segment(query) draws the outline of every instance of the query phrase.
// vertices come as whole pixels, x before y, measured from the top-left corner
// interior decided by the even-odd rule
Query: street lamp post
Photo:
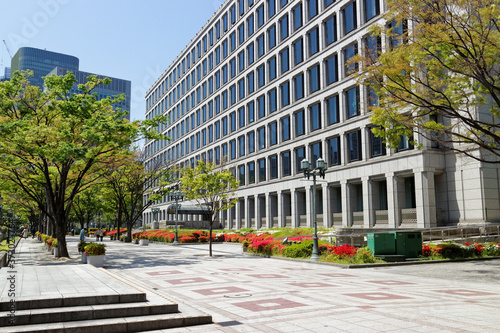
[[[179,206],[178,201],[183,200],[183,193],[179,191],[174,191],[169,194],[171,200],[175,200],[175,236],[173,244],[178,244],[178,230],[177,232],[178,224],[178,210]]]
[[[318,158],[316,162],[316,167],[317,168],[313,169],[312,164],[306,159],[301,160],[301,168],[304,172],[304,176],[309,180],[311,175],[313,178],[313,188],[312,205],[313,221],[314,229],[313,246],[313,250],[311,260],[316,261],[319,259],[318,241],[317,228],[316,203],[316,176],[318,175],[325,179],[325,172],[327,168],[326,163],[322,158]]]

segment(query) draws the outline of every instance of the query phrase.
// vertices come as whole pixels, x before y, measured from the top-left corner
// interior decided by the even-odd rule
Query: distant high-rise
[[[10,80],[11,70],[11,68],[9,67],[5,67],[4,72],[4,79],[9,80]]]
[[[115,78],[100,74],[95,74],[88,72],[79,71],[79,59],[73,56],[34,48],[28,47],[24,47],[19,49],[12,59],[11,66],[12,72],[17,71],[29,70],[33,71],[33,77],[29,78],[30,83],[43,89],[44,83],[43,77],[51,75],[63,75],[70,71],[74,74],[77,81],[72,89],[72,93],[76,92],[78,84],[83,84],[87,82],[86,78],[90,75],[98,75],[101,77],[108,77],[113,81],[108,85],[100,85],[94,90],[98,95],[98,99],[102,99],[112,95],[125,94],[125,100],[113,106],[130,111],[131,91],[131,81]],[[129,114],[126,118],[130,119]]]
[[[63,67],[74,72],[79,71],[79,59],[73,56],[34,48],[28,47],[21,47],[16,53],[12,59],[11,64],[11,68],[12,72],[18,71],[29,70],[33,71],[33,77],[30,78],[30,84],[38,86],[42,89],[44,84],[43,78],[57,66]]]

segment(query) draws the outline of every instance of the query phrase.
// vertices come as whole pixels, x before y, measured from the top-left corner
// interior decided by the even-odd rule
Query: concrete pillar
[[[437,226],[436,207],[435,187],[434,178],[434,172],[428,171],[423,171],[414,173],[415,185],[415,193],[418,228],[428,228]]]
[[[250,198],[252,198],[248,196],[244,198],[245,202],[245,214],[244,212],[245,218],[245,223],[244,228],[249,228],[251,225],[251,218],[250,209],[249,209],[251,205],[250,204]]]
[[[285,218],[284,208],[283,191],[278,191],[277,194],[278,215],[278,223],[277,227],[284,227],[285,225]]]
[[[238,198],[234,207],[236,223],[236,229],[240,229],[242,228],[241,221],[240,211],[241,205],[241,200]]]
[[[324,183],[323,185],[322,183],[323,200],[322,205],[323,203],[323,223],[324,227],[329,227],[333,225],[332,211],[331,202],[331,190],[328,184]]]
[[[362,177],[363,204],[363,222],[365,228],[369,228],[373,227],[375,223],[374,219],[373,202],[373,185],[371,181],[368,176],[364,176],[366,177]]]
[[[386,173],[387,193],[388,215],[388,221],[389,219],[388,226],[391,228],[397,228],[400,223],[400,206],[398,198],[399,194],[398,193],[398,177],[393,173]]]
[[[307,227],[313,227],[313,221],[312,196],[313,195],[312,190],[312,185],[308,185],[305,187],[306,213],[306,223]]]
[[[342,227],[348,227],[352,225],[352,218],[350,197],[349,185],[346,180],[342,180],[340,181],[341,187],[342,209]]]
[[[255,228],[257,229],[261,227],[261,213],[260,215],[261,210],[260,205],[261,207],[261,201],[258,195],[255,195]]]
[[[297,196],[297,192],[295,188],[294,188],[292,189],[291,190],[291,222],[292,228],[298,227],[299,223],[298,219],[298,215]]]

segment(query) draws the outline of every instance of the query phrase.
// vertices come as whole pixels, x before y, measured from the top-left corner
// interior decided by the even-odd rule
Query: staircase
[[[11,303],[7,301],[0,302],[0,332],[90,332],[94,333],[105,332],[132,332],[156,330],[213,323],[211,316],[184,306],[180,312],[179,305],[153,293],[139,292],[132,293],[103,295],[78,295],[73,297],[41,298],[16,300],[15,305],[14,317],[9,316]]]

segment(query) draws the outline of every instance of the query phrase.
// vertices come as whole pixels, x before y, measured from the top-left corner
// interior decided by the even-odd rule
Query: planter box
[[[53,256],[54,253],[54,249],[52,246],[49,251],[50,251]]]
[[[149,240],[147,239],[140,239],[139,242],[139,244],[145,246],[149,245]]]
[[[99,255],[95,256],[87,256],[87,263],[96,267],[103,267],[104,261],[104,256],[106,255]]]
[[[84,251],[83,253],[82,251],[81,258],[83,264],[87,264],[87,257]]]
[[[59,257],[58,252],[58,248],[53,248],[53,253],[55,257]]]

